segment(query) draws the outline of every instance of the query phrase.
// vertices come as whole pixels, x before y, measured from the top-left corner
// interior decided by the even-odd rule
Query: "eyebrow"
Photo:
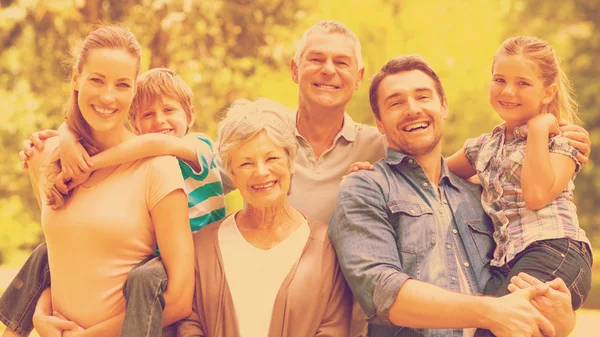
[[[425,87],[421,87],[413,89],[413,92],[417,93],[428,92],[430,93],[434,91],[433,90],[429,88]],[[386,102],[391,99],[398,97],[404,96],[404,94],[397,92],[394,93],[390,95],[385,98],[384,102]]]
[[[93,72],[92,74],[102,78],[106,78],[106,76],[102,74],[97,72]],[[116,81],[132,81],[132,79],[127,77],[122,77],[124,78],[120,78]]]

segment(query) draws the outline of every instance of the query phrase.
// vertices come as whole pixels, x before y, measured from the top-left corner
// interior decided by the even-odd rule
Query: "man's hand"
[[[571,304],[571,294],[563,280],[558,278],[546,283],[551,287],[548,292],[542,296],[537,296],[532,299],[532,303],[540,313],[552,323],[556,330],[556,337],[566,337],[574,328],[576,321],[576,317]],[[526,273],[520,273],[511,279],[511,283],[508,287],[509,291],[514,292],[529,287],[543,284],[540,280]]]
[[[559,122],[560,129],[563,137],[569,138],[569,144],[577,149],[579,152],[577,155],[577,159],[583,166],[589,161],[589,157],[591,152],[591,142],[588,131],[582,127],[576,125],[568,124],[566,120],[562,119]]]
[[[361,162],[356,162],[352,164],[351,165],[344,176],[348,175],[354,172],[361,170],[374,170],[374,166],[369,162],[368,161],[365,161]]]
[[[53,137],[58,136],[58,131],[54,130],[47,129],[42,131],[35,132],[30,136],[28,140],[24,140],[22,143],[22,149],[19,154],[21,161],[21,166],[26,169],[28,169],[27,162],[33,154],[33,149],[34,147],[41,152],[44,148],[44,141],[49,138]]]
[[[555,337],[555,330],[551,322],[547,319],[530,303],[532,299],[543,295],[548,292],[550,287],[545,284],[540,284],[515,291],[514,293],[501,297],[493,299],[494,303],[492,307],[492,311],[489,316],[493,323],[487,328],[498,337]]]
[[[36,312],[33,317],[33,323],[36,330],[41,337],[62,337],[63,330],[70,331],[77,331],[84,330],[74,322],[67,320],[63,315],[57,314],[61,316],[53,315],[46,315]]]

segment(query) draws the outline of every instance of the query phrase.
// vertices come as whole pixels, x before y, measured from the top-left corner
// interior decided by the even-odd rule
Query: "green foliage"
[[[196,121],[194,129],[215,136],[216,125],[224,109],[236,98],[270,97],[294,109],[297,102],[297,87],[290,78],[289,62],[294,53],[294,42],[300,38],[304,30],[318,20],[333,19],[346,23],[358,36],[362,43],[365,77],[347,111],[359,122],[374,123],[368,101],[369,78],[389,59],[400,54],[419,53],[431,62],[444,83],[451,110],[444,137],[446,155],[462,147],[465,139],[490,131],[500,121],[488,104],[487,94],[492,56],[504,38],[514,35],[535,34],[549,40],[563,57],[565,69],[574,82],[581,108],[581,117],[595,144],[600,144],[600,118],[597,114],[600,70],[593,62],[600,53],[600,3],[592,0],[574,0],[557,2],[537,0],[518,0],[491,2],[474,0],[459,2],[440,0],[336,0],[315,2],[306,0],[225,0],[203,1],[179,0],[89,0],[73,1],[9,0],[0,2],[0,98],[3,108],[0,114],[0,205],[0,250],[8,260],[19,249],[27,249],[40,240],[39,213],[27,176],[20,166],[17,154],[23,141],[35,130],[57,127],[61,121],[60,108],[69,93],[69,63],[83,37],[99,22],[118,22],[130,28],[143,46],[142,70],[165,65],[179,73],[190,85],[195,93]],[[577,177],[576,201],[582,226],[600,243],[600,228],[594,222],[600,211],[595,205],[600,199],[600,176],[594,164],[600,162],[600,151],[594,151],[590,162]],[[239,197],[228,197],[228,205],[240,205]]]

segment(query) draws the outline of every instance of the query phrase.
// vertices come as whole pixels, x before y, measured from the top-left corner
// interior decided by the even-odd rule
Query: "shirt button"
[[[413,163],[413,159],[409,159],[408,161],[411,165]]]
[[[456,281],[456,277],[451,277],[452,282],[453,281]]]
[[[448,244],[446,247],[449,249],[451,249],[451,245]]]
[[[452,229],[452,233],[457,234],[457,230],[456,229]]]
[[[440,208],[439,211],[440,215],[441,214],[443,213],[443,209]]]
[[[445,199],[443,200],[442,201],[443,204],[448,204],[447,200]]]
[[[424,182],[423,185],[425,187],[427,187],[429,184],[426,182]]]
[[[414,210],[410,210],[410,213],[414,215],[415,213],[415,211]]]
[[[467,267],[469,267],[469,263],[468,262],[464,262],[464,266]]]

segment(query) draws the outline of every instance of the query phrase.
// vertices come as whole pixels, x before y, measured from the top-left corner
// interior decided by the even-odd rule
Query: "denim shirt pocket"
[[[493,229],[491,225],[485,221],[479,219],[477,220],[467,220],[466,222],[471,232],[473,240],[477,249],[478,254],[480,258],[484,265],[488,263],[493,259],[493,255],[495,247],[495,243],[493,237]],[[469,251],[468,246],[466,251]]]
[[[418,279],[424,276],[423,271],[427,269],[427,266],[423,264],[427,255],[436,244],[435,229],[435,222],[432,209],[427,205],[423,203],[418,203],[402,200],[388,201],[388,207],[393,219],[397,235],[397,244],[402,268],[405,273]]]

